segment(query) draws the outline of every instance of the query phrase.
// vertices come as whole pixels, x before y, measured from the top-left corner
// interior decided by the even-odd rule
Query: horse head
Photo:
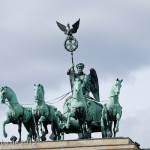
[[[11,96],[11,91],[12,91],[9,87],[5,86],[6,87],[2,87],[0,90],[0,102],[2,103],[6,103],[6,98],[8,101]]]
[[[78,78],[74,81],[73,86],[73,98],[83,97],[82,84],[81,82]]]
[[[38,101],[43,101],[44,99],[44,89],[43,85],[39,84],[34,84],[34,95],[36,103]]]
[[[124,79],[120,80],[117,78],[111,89],[110,96],[118,96],[120,94],[120,90],[122,85],[121,84],[123,80]]]
[[[6,94],[5,87],[2,87],[0,90],[0,101],[1,103],[5,103],[6,98]]]
[[[14,104],[18,103],[16,95],[12,89],[9,87],[5,86],[1,88],[0,91],[0,101],[1,103],[5,103],[8,102],[10,104]]]

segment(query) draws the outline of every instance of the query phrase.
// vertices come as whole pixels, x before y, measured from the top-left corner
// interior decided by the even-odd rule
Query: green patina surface
[[[16,95],[11,88],[7,87],[2,87],[0,91],[0,101],[8,106],[6,114],[7,118],[3,123],[3,131],[4,137],[8,137],[5,128],[5,124],[11,123],[18,124],[19,140],[21,142],[21,128],[22,122],[28,131],[27,140],[33,139],[38,141],[42,140],[42,141],[46,140],[46,134],[48,134],[48,130],[47,125],[51,124],[52,135],[49,137],[53,140],[64,140],[64,133],[77,133],[79,137],[83,139],[90,138],[93,132],[101,132],[103,138],[115,136],[119,129],[119,122],[121,118],[122,112],[122,108],[119,102],[119,97],[121,86],[122,80],[116,79],[110,91],[108,102],[104,106],[100,103],[99,84],[98,77],[95,69],[91,68],[88,75],[83,72],[85,65],[82,63],[77,64],[75,69],[73,57],[73,53],[78,47],[78,42],[73,35],[76,33],[79,27],[80,19],[73,24],[71,28],[69,24],[66,26],[58,22],[57,23],[58,27],[67,35],[64,45],[65,49],[69,52],[71,52],[72,62],[72,66],[68,69],[67,74],[69,76],[72,94],[71,96],[67,97],[64,103],[63,109],[63,113],[57,110],[57,108],[51,105],[49,105],[45,102],[44,93],[44,89],[43,85],[39,84],[34,84],[34,104],[32,108],[27,108],[20,105],[17,99]],[[90,95],[91,92],[92,98]]]

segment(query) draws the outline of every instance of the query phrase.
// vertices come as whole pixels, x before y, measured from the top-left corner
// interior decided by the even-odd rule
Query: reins
[[[73,91],[69,91],[71,92],[67,92],[67,93],[60,96],[51,100],[44,102],[47,104],[52,104],[57,103],[61,101],[68,95]],[[4,102],[15,104],[19,104],[20,103],[10,102],[8,100]],[[26,104],[23,103],[19,105],[32,105],[34,104],[30,104],[24,103]],[[58,99],[59,99],[59,100],[58,101]]]

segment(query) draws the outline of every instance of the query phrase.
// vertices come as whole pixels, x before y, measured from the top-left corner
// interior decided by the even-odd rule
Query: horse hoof
[[[91,131],[87,131],[85,134],[85,138],[87,139],[91,139]]]
[[[46,141],[46,137],[45,136],[41,136],[41,141]]]
[[[108,132],[107,133],[107,137],[112,137],[112,133],[110,131]]]
[[[84,137],[82,133],[78,133],[78,138],[80,139],[84,139]]]
[[[52,133],[49,138],[54,141],[56,140],[56,136]]]
[[[38,142],[40,142],[40,138],[38,136],[36,140]]]
[[[4,137],[7,138],[8,135],[5,131],[4,133]]]
[[[115,132],[119,132],[119,128],[115,128]]]

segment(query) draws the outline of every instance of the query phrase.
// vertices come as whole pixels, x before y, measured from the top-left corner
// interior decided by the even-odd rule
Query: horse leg
[[[39,121],[41,122],[40,125],[41,123],[40,128],[42,134],[41,139],[42,141],[46,141],[46,134],[48,134],[48,130],[47,127],[48,123],[44,121],[44,122]],[[44,130],[43,132],[42,127],[43,125]]]
[[[32,116],[30,123],[29,121],[31,132],[32,130],[32,137],[35,142],[37,137],[36,128],[33,117]]]
[[[70,120],[71,114],[69,112],[67,119],[66,128],[69,129],[70,124]]]
[[[119,130],[119,122],[121,117],[122,116],[118,113],[116,117],[116,123],[115,132],[118,132]]]
[[[112,137],[112,124],[113,122],[112,121],[108,121],[107,130],[107,137]]]
[[[27,138],[27,142],[31,140],[32,142],[32,131],[30,127],[30,123],[29,122],[27,123],[23,123],[25,128],[26,128],[26,129],[28,133]]]
[[[52,140],[56,140],[57,138],[55,127],[55,125],[52,121],[51,128],[52,134],[50,136],[51,141]]]
[[[86,126],[84,122],[82,121],[84,120],[79,120],[79,123],[81,135],[79,138],[82,139],[86,138],[85,137]]]
[[[46,136],[45,138],[46,134],[48,134],[47,124],[48,126],[47,118],[45,116],[41,116],[39,120],[40,129],[42,136],[41,135],[41,140],[44,141],[46,140]],[[44,131],[43,128],[42,127],[44,127]]]
[[[51,125],[52,134],[50,135],[50,139],[53,140],[61,140],[60,129],[59,124],[59,120],[56,119],[55,121],[54,119]]]
[[[91,139],[91,133],[92,133],[91,129],[92,121],[87,121],[87,130],[86,128],[87,134],[87,138],[90,139]]]
[[[116,130],[115,132],[116,124],[117,120],[115,118],[114,123],[114,128],[113,129],[114,137],[116,137]]]
[[[106,104],[104,104],[104,106],[102,110],[101,123],[101,127],[102,137],[104,138],[108,137],[108,133],[110,129],[108,128],[110,128],[108,118],[108,114]]]
[[[34,125],[35,123],[35,128],[37,136],[37,141],[40,141],[39,131],[38,124],[38,119],[34,116],[33,115]]]
[[[102,138],[105,138],[106,137],[105,130],[104,119],[101,118],[101,128]]]
[[[4,121],[3,124],[3,134],[6,139],[7,135],[5,128],[5,125],[11,123],[10,119],[8,119]]]
[[[22,123],[19,119],[18,124],[18,126],[19,138],[18,142],[21,142],[21,131]]]
[[[70,123],[70,117],[74,117],[75,115],[75,113],[73,112],[72,112],[68,113],[68,114],[66,126],[67,129],[69,129]]]
[[[56,130],[54,131],[56,135],[56,139],[59,140],[61,140],[61,135],[59,123],[60,121],[58,117],[56,117],[53,121],[53,123],[51,124],[53,124],[55,129],[52,130]]]
[[[48,123],[44,122],[43,121],[43,126],[45,131],[45,135],[48,134],[48,128],[47,127]]]
[[[36,141],[36,137],[37,138],[35,125],[33,115],[27,123],[24,123],[24,125],[26,129],[28,132],[27,141],[30,141],[28,140],[32,141],[32,138],[35,142]]]
[[[79,137],[79,139],[83,139],[83,134],[82,127],[82,123],[80,119],[79,122],[79,127],[80,127],[78,135]]]
[[[39,118],[39,122],[40,130],[43,137],[44,133],[44,132],[42,128],[42,124],[43,124],[41,120]]]
[[[101,126],[102,138],[106,138],[107,136],[108,125],[107,124],[106,120],[102,115],[101,120]]]

